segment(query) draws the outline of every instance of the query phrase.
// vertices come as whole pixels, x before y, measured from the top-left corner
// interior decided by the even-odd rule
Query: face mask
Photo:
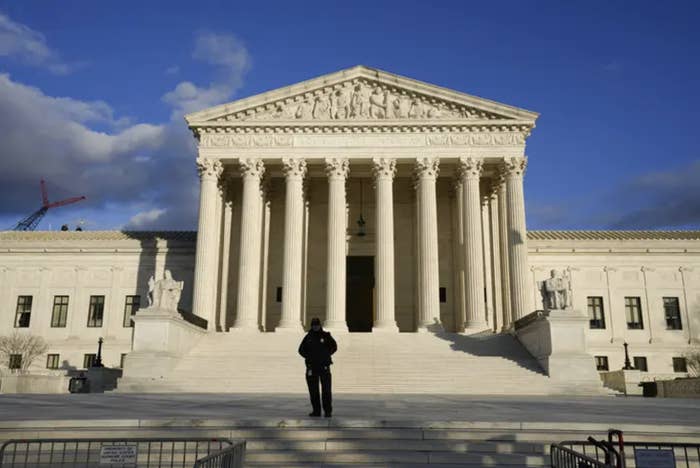
[[[312,328],[312,330],[318,332],[316,331],[320,331],[321,328],[320,325],[313,325]]]

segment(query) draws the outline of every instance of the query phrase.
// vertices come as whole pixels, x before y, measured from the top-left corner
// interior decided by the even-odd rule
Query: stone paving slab
[[[75,425],[77,419],[82,427],[107,424],[118,427],[222,427],[244,427],[253,425],[261,427],[431,427],[436,429],[459,428],[527,429],[556,428],[559,422],[564,429],[574,421],[596,429],[610,424],[629,425],[700,426],[700,399],[655,399],[636,397],[540,397],[425,395],[339,395],[334,400],[334,419],[308,419],[309,403],[304,395],[179,394],[106,394],[40,395],[0,395],[0,427],[32,425],[45,421],[57,427]]]

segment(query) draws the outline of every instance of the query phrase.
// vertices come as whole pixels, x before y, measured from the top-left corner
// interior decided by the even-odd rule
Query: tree
[[[685,354],[686,364],[690,375],[695,376],[695,377],[700,376],[700,348],[698,348],[690,351]]]
[[[9,368],[11,355],[21,355],[21,364],[18,370],[12,369],[11,372],[27,373],[29,368],[34,360],[47,351],[48,346],[43,338],[38,336],[22,333],[15,331],[12,335],[6,336],[0,336],[0,363],[4,368]]]

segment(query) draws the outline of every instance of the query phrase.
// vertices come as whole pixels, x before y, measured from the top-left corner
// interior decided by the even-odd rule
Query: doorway
[[[346,319],[348,328],[350,332],[371,332],[373,323],[374,256],[348,256],[346,263]]]

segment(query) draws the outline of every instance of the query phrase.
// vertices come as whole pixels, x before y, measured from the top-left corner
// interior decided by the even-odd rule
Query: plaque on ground
[[[137,460],[137,446],[133,445],[129,446],[125,445],[102,445],[100,453],[100,465],[113,465],[136,464]]]
[[[676,466],[674,453],[672,449],[645,449],[635,448],[635,464],[637,468],[675,468]]]

